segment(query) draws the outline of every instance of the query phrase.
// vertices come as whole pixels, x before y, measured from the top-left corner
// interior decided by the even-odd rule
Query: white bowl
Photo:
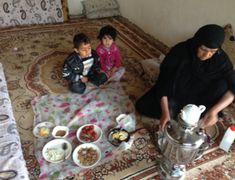
[[[54,126],[55,126],[54,124],[50,122],[45,121],[43,122],[42,122],[38,124],[34,127],[33,132],[34,136],[40,138],[46,138],[50,136],[51,134],[51,132]],[[44,131],[41,131],[42,130]]]
[[[82,126],[77,130],[77,131],[76,135],[78,140],[83,143],[93,143],[98,142],[101,138],[103,133],[101,128],[98,126],[94,124],[86,124]],[[83,133],[83,131],[86,127],[90,127],[88,126],[92,126],[94,131],[97,135],[97,138],[96,139],[92,139],[92,137],[90,133],[89,132]],[[87,140],[85,139],[87,137],[88,138]],[[84,138],[82,138],[83,136]]]
[[[69,128],[66,126],[55,126],[52,131],[52,136],[55,138],[65,138],[69,133]],[[58,134],[61,133],[63,134]]]
[[[72,146],[70,142],[64,139],[54,139],[50,141],[45,145],[44,146],[42,152],[43,158],[47,161],[53,163],[58,163],[62,162],[66,159],[68,159],[72,152]],[[67,146],[66,150],[63,150],[63,144],[66,143],[67,145]]]
[[[100,149],[97,145],[90,143],[84,143],[86,144],[82,144],[76,147],[73,152],[72,156],[74,163],[81,167],[82,168],[90,168],[95,166],[96,165],[97,165],[101,158],[101,153]],[[96,151],[98,158],[97,156],[95,161],[93,161],[95,162],[89,165],[85,165],[81,163],[83,162],[79,159],[79,155],[78,153],[82,148],[84,151],[84,156],[83,158],[87,160],[88,159],[90,159],[86,157],[88,156],[87,150],[90,151],[91,151],[91,148]]]

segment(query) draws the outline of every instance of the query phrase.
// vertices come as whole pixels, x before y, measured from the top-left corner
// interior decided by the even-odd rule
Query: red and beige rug
[[[133,102],[151,87],[151,83],[142,78],[146,72],[141,65],[141,61],[153,58],[157,58],[166,53],[169,49],[164,44],[143,32],[142,30],[124,18],[120,17],[114,18],[107,18],[96,20],[90,20],[82,18],[65,23],[53,25],[27,26],[19,28],[4,29],[0,30],[0,61],[3,65],[15,116],[20,134],[27,166],[30,173],[30,179],[38,179],[39,167],[34,155],[32,127],[33,129],[33,114],[30,102],[33,97],[49,93],[64,93],[68,92],[66,83],[61,76],[61,69],[64,59],[72,50],[72,40],[74,35],[79,32],[85,32],[92,40],[92,45],[94,49],[98,42],[96,38],[100,28],[106,24],[110,24],[118,30],[118,36],[117,43],[120,47],[122,56],[122,65],[126,67],[126,72],[121,81],[123,88]],[[81,173],[67,179],[152,179],[159,179],[157,159],[161,156],[155,147],[149,130],[154,120],[143,117],[138,115],[138,126],[140,129],[136,132],[134,142],[130,149],[122,152],[112,160],[104,163],[85,173]],[[213,145],[206,152],[202,158],[188,165],[187,170],[187,179],[209,179],[216,176],[222,179],[228,179],[235,178],[235,168],[234,163],[235,149],[234,145],[230,154],[225,154],[222,150],[218,149],[218,145],[223,133],[228,125],[234,123],[234,112],[235,106],[231,106],[225,110],[225,116],[217,126],[209,129],[208,130],[214,141]]]

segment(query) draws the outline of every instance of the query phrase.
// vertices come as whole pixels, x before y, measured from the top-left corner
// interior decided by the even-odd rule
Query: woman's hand
[[[218,120],[218,113],[226,107],[233,102],[234,98],[235,98],[233,93],[229,90],[228,90],[214,106],[207,112],[202,120],[202,122],[201,127],[203,128],[211,126],[215,124]]]
[[[159,127],[160,125],[159,129],[163,131],[165,126],[166,125],[168,121],[170,121],[171,118],[170,117],[169,109],[168,104],[168,100],[167,96],[163,96],[161,99],[160,105],[161,103],[162,114],[160,118],[160,123]]]
[[[217,123],[218,119],[218,114],[212,111],[208,111],[205,115],[201,121],[202,121],[200,127],[204,129],[205,128],[213,125]]]
[[[166,114],[167,115],[163,114],[162,115],[160,119],[160,123],[159,128],[162,132],[163,131],[165,126],[167,123],[168,122],[170,121],[170,116]]]

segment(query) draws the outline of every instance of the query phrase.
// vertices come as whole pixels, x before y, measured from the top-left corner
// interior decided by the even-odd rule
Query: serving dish
[[[94,124],[86,124],[82,126],[77,130],[77,131],[76,135],[78,140],[83,143],[89,143],[94,142],[92,143],[98,142],[101,138],[103,133],[101,128],[98,126]]]
[[[49,162],[54,163],[58,163],[62,162],[67,159],[68,159],[72,152],[72,146],[70,142],[64,139],[54,139],[50,141],[43,147],[42,154],[44,159]]]
[[[40,138],[46,138],[50,136],[51,136],[51,132],[55,125],[52,123],[47,121],[43,121],[45,122],[42,122],[38,124],[34,127],[33,132],[34,136]]]
[[[97,165],[101,158],[101,152],[100,148],[96,145],[92,143],[83,143],[85,144],[81,144],[74,149],[72,156],[74,163],[79,166],[83,168],[90,168],[95,166],[96,165]]]
[[[128,142],[130,138],[130,134],[125,129],[119,128],[114,128],[110,130],[108,134],[108,140],[111,144],[115,146],[119,146],[122,142]]]
[[[52,136],[55,138],[65,138],[69,133],[69,128],[66,126],[55,126],[52,131]]]

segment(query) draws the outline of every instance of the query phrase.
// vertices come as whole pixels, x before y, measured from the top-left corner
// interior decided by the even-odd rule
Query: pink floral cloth
[[[101,43],[97,46],[96,51],[100,58],[101,65],[101,69],[105,72],[108,72],[110,70],[114,67],[119,68],[121,63],[121,58],[120,51],[118,47],[114,41],[108,51]]]
[[[119,82],[110,82],[106,87],[99,89],[88,90],[82,95],[73,93],[63,94],[48,94],[40,97],[36,97],[32,100],[32,104],[35,115],[34,125],[35,125],[43,121],[48,121],[53,123],[56,125],[64,125],[70,127],[70,132],[67,139],[72,145],[74,150],[79,143],[76,137],[76,130],[82,125],[89,123],[95,124],[102,128],[103,132],[102,139],[95,145],[98,145],[102,153],[101,163],[114,157],[116,153],[120,150],[112,145],[107,141],[107,135],[110,129],[117,126],[115,119],[121,113],[134,113],[134,107],[132,103],[125,94]],[[35,138],[35,151],[40,167],[41,172],[39,178],[44,179],[52,178],[59,179],[66,177],[85,170],[75,164],[71,157],[64,162],[60,163],[50,163],[44,160],[42,156],[42,151],[43,147],[48,141],[52,140],[52,137],[46,139],[40,138]]]

